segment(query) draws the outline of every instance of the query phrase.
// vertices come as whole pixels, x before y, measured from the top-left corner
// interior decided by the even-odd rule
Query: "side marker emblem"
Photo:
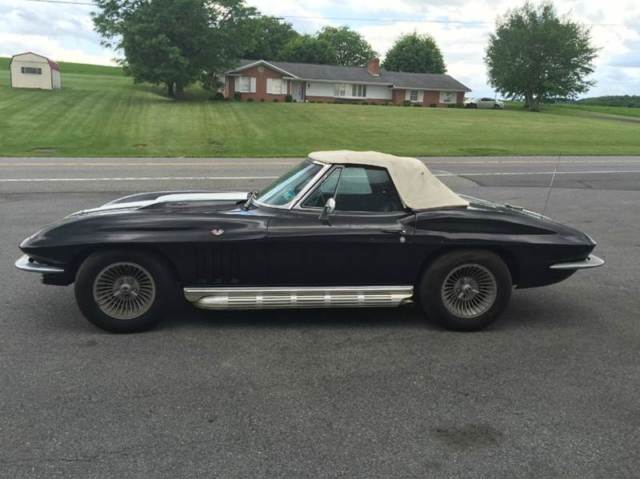
[[[211,234],[214,236],[221,236],[224,232],[225,231],[221,228],[215,228],[211,230]]]

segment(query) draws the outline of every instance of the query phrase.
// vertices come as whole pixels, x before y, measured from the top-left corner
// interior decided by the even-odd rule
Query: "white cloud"
[[[93,30],[93,25],[89,14],[90,8],[74,5],[52,4],[29,2],[14,0],[5,0],[0,9],[0,56],[10,56],[23,51],[33,51],[49,57],[55,60],[99,64],[113,64],[114,52],[102,47],[98,36]]]

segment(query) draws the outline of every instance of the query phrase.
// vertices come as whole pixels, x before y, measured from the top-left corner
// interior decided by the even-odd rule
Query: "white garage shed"
[[[23,88],[44,89],[49,90],[61,88],[61,78],[59,65],[46,57],[30,52],[18,54],[13,56],[10,63],[11,84],[13,88]]]

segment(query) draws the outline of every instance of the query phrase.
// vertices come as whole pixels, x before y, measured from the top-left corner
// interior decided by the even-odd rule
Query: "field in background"
[[[578,115],[589,116],[589,113],[596,114],[622,116],[636,118],[640,121],[640,107],[609,106],[605,106],[584,104],[567,104],[563,105],[549,105],[544,107],[549,112],[561,114],[566,113]]]
[[[184,101],[172,101],[160,95],[161,89],[145,85],[136,85],[117,68],[61,63],[63,91],[16,90],[9,88],[8,62],[0,59],[0,156],[300,156],[317,149],[375,149],[391,153],[411,155],[433,155],[640,154],[640,124],[628,118],[606,114],[606,118],[573,107],[552,106],[539,115],[510,108],[504,111],[352,105],[210,102],[206,92],[196,90]]]

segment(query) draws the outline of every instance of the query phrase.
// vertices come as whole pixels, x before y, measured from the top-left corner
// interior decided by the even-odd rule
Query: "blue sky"
[[[488,36],[492,30],[497,16],[522,3],[510,0],[316,0],[248,0],[247,2],[267,14],[284,17],[300,32],[313,32],[325,25],[338,25],[347,24],[364,35],[382,57],[398,36],[415,31],[433,35],[442,50],[449,73],[473,89],[475,96],[493,95],[492,89],[488,86],[483,58]],[[90,15],[91,7],[75,5],[38,3],[25,0],[0,0],[0,56],[8,56],[22,51],[31,50],[48,56],[55,60],[108,64],[119,54],[102,47],[98,37],[93,31]],[[588,95],[640,94],[640,0],[559,0],[555,2],[559,12],[590,25],[594,43],[600,50],[593,78],[597,83]]]

